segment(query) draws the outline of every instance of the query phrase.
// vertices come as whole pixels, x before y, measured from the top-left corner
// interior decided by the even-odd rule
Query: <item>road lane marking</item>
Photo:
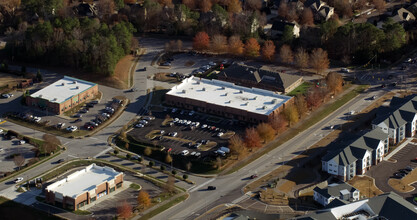
[[[192,186],[188,191],[191,193],[210,183],[214,181],[216,179],[214,178],[212,179],[211,179],[205,182],[200,185],[193,188]]]

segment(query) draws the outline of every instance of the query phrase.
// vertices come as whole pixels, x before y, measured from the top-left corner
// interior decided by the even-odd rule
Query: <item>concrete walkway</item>
[[[414,138],[410,137],[412,138],[406,138],[406,140],[399,146],[393,151],[390,153],[385,157],[384,158],[384,159],[382,160],[387,161],[394,155],[403,148],[411,142]]]

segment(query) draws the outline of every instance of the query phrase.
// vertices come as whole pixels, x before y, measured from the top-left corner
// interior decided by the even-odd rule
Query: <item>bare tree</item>
[[[300,20],[300,24],[307,26],[313,26],[314,24],[314,19],[312,11],[310,8],[305,8],[302,13],[301,19]]]
[[[308,67],[309,61],[309,54],[302,48],[298,48],[296,53],[295,56],[295,62],[296,66],[300,69]]]
[[[15,164],[19,169],[20,170],[22,166],[23,166],[25,162],[25,158],[20,154],[19,155],[15,155],[13,159],[13,160]]]
[[[308,106],[306,100],[306,98],[301,94],[297,94],[295,98],[295,105],[298,111],[300,116],[303,117],[308,111]]]
[[[312,51],[310,61],[312,68],[317,71],[316,72],[317,74],[321,73],[325,70],[329,68],[330,61],[329,61],[327,52],[320,48],[317,48]]]
[[[333,72],[331,72],[327,75],[326,79],[326,83],[329,90],[331,92],[334,94],[336,94],[342,91],[343,78],[342,77],[339,73]]]
[[[379,10],[377,11],[381,13],[384,12],[386,9],[386,2],[383,0],[373,0],[372,2],[377,10]]]
[[[248,149],[252,150],[254,148],[258,148],[262,146],[261,143],[261,139],[258,133],[255,128],[251,127],[252,128],[246,128],[245,132],[245,136],[244,139],[245,145]]]
[[[126,219],[130,218],[132,214],[132,206],[128,203],[125,201],[118,207],[117,208],[117,212],[119,217]]]
[[[242,55],[244,51],[244,45],[240,38],[240,36],[236,35],[232,36],[231,36],[228,41],[229,45],[229,53],[233,54],[234,55]]]
[[[278,114],[271,118],[268,122],[271,126],[278,134],[283,132],[287,129],[288,123],[288,121],[283,114]]]
[[[189,160],[188,163],[186,163],[185,167],[187,171],[191,171],[190,170],[192,166],[192,164]]]
[[[242,7],[241,2],[240,0],[229,0],[228,2],[227,9],[228,7],[228,12],[232,14],[237,14],[241,12],[242,11]]]
[[[227,49],[227,38],[225,36],[221,35],[214,35],[212,38],[211,42],[212,46],[211,45],[211,50],[218,53],[222,53],[226,51]]]
[[[175,191],[174,189],[175,187],[175,177],[171,175],[168,175],[167,181],[166,182],[164,186],[164,190],[169,193],[171,193]]]
[[[286,117],[288,121],[290,126],[294,126],[293,125],[298,122],[299,118],[299,114],[297,108],[293,105],[289,105],[291,106],[287,106],[284,110],[284,114]]]
[[[146,147],[144,151],[144,153],[146,156],[150,156],[152,153],[152,149],[150,147]]]
[[[200,0],[199,3],[200,1],[199,6],[201,11],[205,13],[211,10],[212,4],[211,0]]]
[[[107,19],[113,14],[115,9],[115,5],[114,0],[99,0],[99,1],[97,5],[98,9],[98,13],[99,17],[101,17],[105,19]]]
[[[177,40],[176,43],[177,49],[178,51],[182,51],[183,46],[183,42],[181,40]]]
[[[257,131],[259,135],[264,141],[265,142],[271,141],[275,136],[276,131],[274,130],[270,124],[266,123],[260,123],[256,128]]]
[[[237,155],[237,159],[239,159],[239,157],[245,153],[246,149],[244,146],[244,142],[240,135],[236,134],[231,138],[229,140],[229,145],[228,145],[230,149],[233,154]]]
[[[273,41],[269,40],[266,40],[262,48],[262,55],[266,61],[272,61],[274,59],[275,49],[275,45]]]
[[[258,0],[246,0],[245,2],[245,6],[246,10],[254,10],[252,11],[260,10],[262,7],[262,1]]]
[[[187,7],[191,9],[195,9],[196,8],[196,4],[195,0],[182,0],[182,3],[187,6]]]
[[[291,64],[294,60],[294,58],[293,53],[290,46],[285,44],[280,48],[280,56],[281,62],[288,64]]]
[[[286,3],[283,1],[281,1],[281,2],[278,9],[278,16],[280,16],[282,18],[287,18],[288,13],[289,9],[287,3]]]

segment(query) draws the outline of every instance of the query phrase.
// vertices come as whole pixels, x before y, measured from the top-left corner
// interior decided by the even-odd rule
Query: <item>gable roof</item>
[[[330,152],[323,157],[322,160],[327,162],[331,160],[334,160],[338,165],[347,166],[353,163],[358,160],[354,155],[350,146],[348,146],[340,150],[337,150]]]
[[[357,189],[347,183],[341,183],[339,184],[331,184],[326,187],[323,188],[315,187],[314,190],[316,192],[327,198],[334,197],[339,197],[341,192],[341,191],[346,190],[350,193],[357,191]]]
[[[255,82],[259,84],[258,88],[263,88],[262,84],[263,85],[267,85],[274,88],[278,90],[286,89],[301,78],[300,76],[292,75],[284,73],[276,72],[269,70],[263,67],[259,68],[254,67],[235,63],[230,66],[219,73],[220,79],[223,77],[232,80],[230,81],[239,80],[246,80],[250,81]]]
[[[383,123],[387,125],[390,128],[396,129],[406,124],[407,122],[402,117],[399,110],[397,110],[387,115],[383,115],[373,120],[372,124],[377,124]]]

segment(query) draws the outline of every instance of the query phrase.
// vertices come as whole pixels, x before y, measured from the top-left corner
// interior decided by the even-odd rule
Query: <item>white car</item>
[[[33,120],[34,121],[38,123],[41,121],[41,117],[34,117]]]
[[[2,97],[5,98],[9,98],[12,97],[8,95],[10,94],[2,94]]]
[[[200,152],[196,152],[196,154],[194,156],[198,157],[202,155],[201,154]]]
[[[209,65],[211,66],[215,66],[218,65],[214,62],[210,62]]]
[[[18,183],[23,181],[23,177],[19,177],[15,179],[14,182],[17,183]]]
[[[0,152],[3,152],[5,150],[2,148],[0,148]]]
[[[204,124],[200,127],[203,129],[207,128],[207,124]]]
[[[348,73],[351,71],[347,68],[341,68],[341,71],[344,73]]]
[[[22,145],[26,143],[24,140],[20,140],[18,143],[20,144],[18,145]]]
[[[178,122],[179,120],[179,118],[174,118],[173,122]]]
[[[350,115],[354,115],[356,112],[353,110],[349,112]]]
[[[144,126],[145,125],[138,123],[140,124],[136,124],[135,127],[138,128],[143,128]]]
[[[3,134],[4,131],[1,129],[0,130],[0,134]]]
[[[69,131],[73,132],[77,130],[78,129],[77,126],[69,126],[69,128],[68,126],[66,130]]]
[[[194,151],[190,153],[191,156],[195,156],[196,152]]]
[[[168,134],[170,135],[168,136],[175,137],[179,134],[176,132],[172,132]]]
[[[219,137],[220,137],[225,133],[221,132],[220,132],[216,135]]]
[[[189,151],[187,150],[183,150],[181,153],[181,155],[185,156],[189,154]]]

